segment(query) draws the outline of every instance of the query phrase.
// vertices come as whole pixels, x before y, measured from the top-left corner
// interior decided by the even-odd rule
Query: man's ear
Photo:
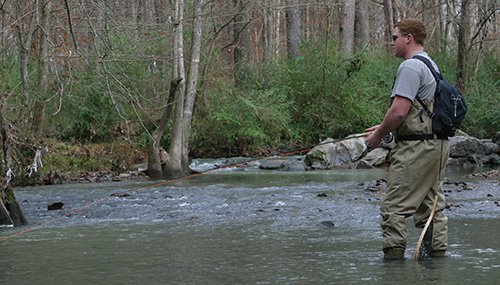
[[[412,34],[408,34],[404,36],[406,37],[406,43],[408,44],[412,42],[414,42],[414,38]]]

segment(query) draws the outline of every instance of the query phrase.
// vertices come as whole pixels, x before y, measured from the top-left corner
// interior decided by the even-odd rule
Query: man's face
[[[402,35],[398,27],[396,27],[393,31],[392,36],[392,40],[391,44],[393,48],[394,54],[397,58],[398,57],[404,58],[406,52],[407,44],[407,36],[409,35],[403,34]]]

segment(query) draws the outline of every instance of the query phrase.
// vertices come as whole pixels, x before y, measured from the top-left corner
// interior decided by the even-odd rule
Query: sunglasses
[[[406,36],[411,34],[403,34],[401,35],[392,35],[392,41],[396,41],[400,36]]]

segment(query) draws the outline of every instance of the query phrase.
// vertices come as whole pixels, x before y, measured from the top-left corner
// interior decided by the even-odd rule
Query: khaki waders
[[[445,206],[445,199],[442,187],[445,169],[449,153],[449,141],[435,139],[422,140],[398,140],[395,147],[391,153],[391,164],[388,177],[388,186],[381,207],[381,225],[383,232],[383,248],[386,258],[403,258],[406,245],[406,218],[413,216],[415,227],[423,228],[431,211],[433,198],[438,195],[438,201],[433,228],[433,240],[432,245],[434,251],[445,252],[447,245],[447,218],[443,213]],[[415,135],[432,134],[432,125],[431,118],[421,110],[420,104],[414,103],[405,119],[396,131],[396,137],[402,138]],[[427,106],[432,110],[432,102],[427,102]]]

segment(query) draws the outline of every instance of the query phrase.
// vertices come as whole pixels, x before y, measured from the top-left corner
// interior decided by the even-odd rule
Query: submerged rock
[[[63,208],[64,204],[63,202],[54,202],[56,203],[49,204],[47,208],[48,211],[57,210],[59,210]]]
[[[322,221],[321,220],[320,225],[328,228],[334,228],[335,226],[334,222],[332,221]]]

